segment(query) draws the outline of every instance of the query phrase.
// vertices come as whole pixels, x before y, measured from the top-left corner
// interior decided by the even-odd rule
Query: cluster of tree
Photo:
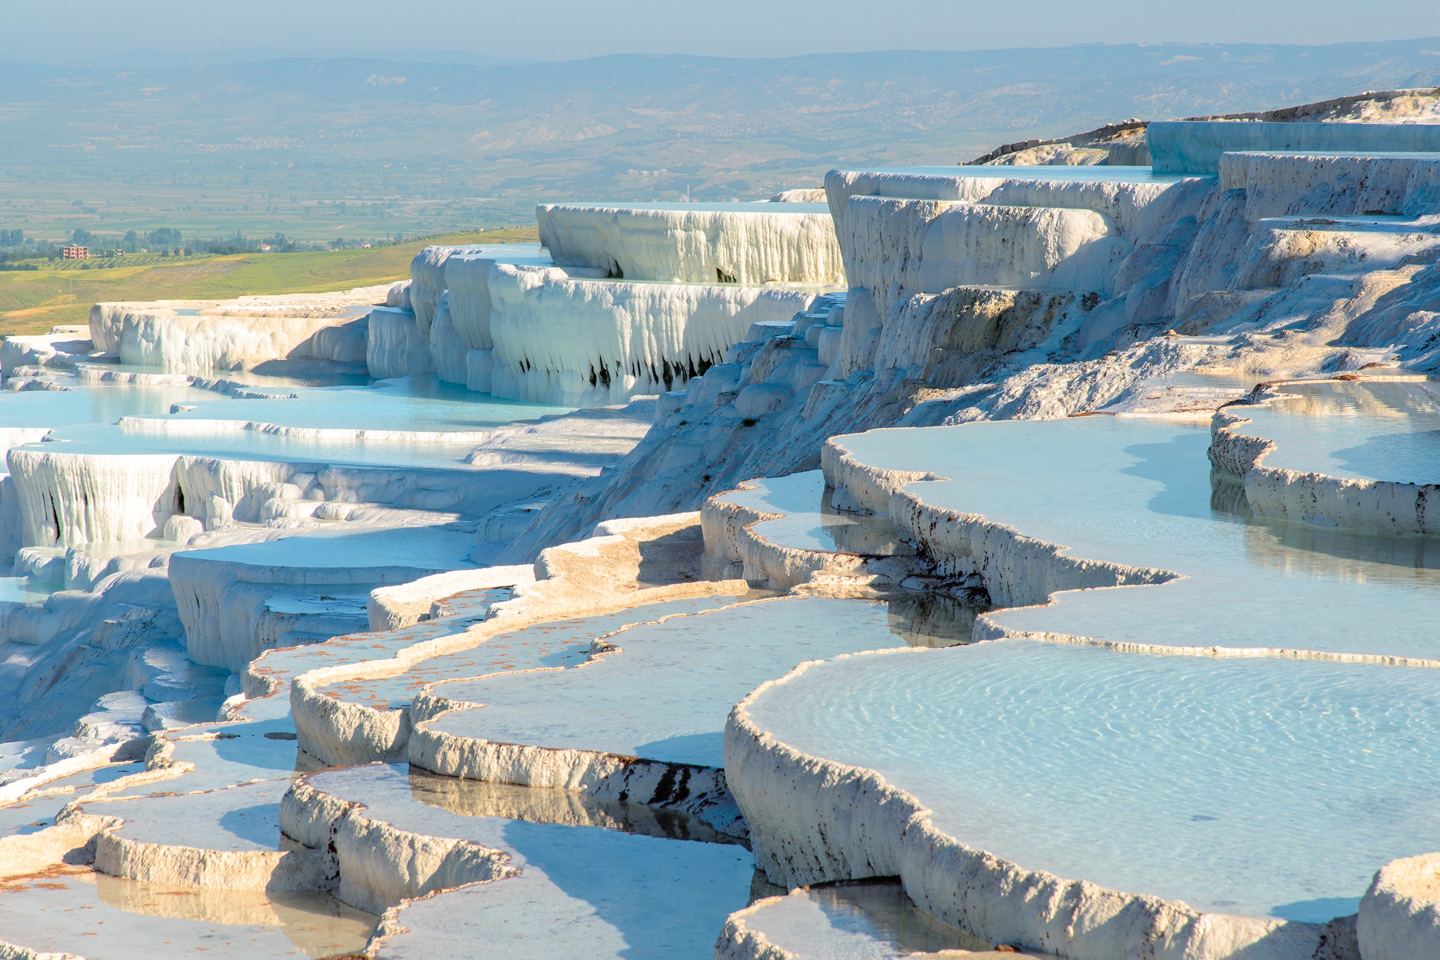
[[[92,257],[102,256],[105,251],[117,251],[128,254],[153,251],[168,255],[182,251],[180,231],[172,228],[161,228],[143,233],[131,230],[122,238],[95,234],[83,228],[75,228],[67,238],[59,242],[36,238],[26,238],[22,228],[0,228],[0,269],[35,269],[37,265],[18,263],[24,261],[61,258],[62,248],[73,245],[87,247]]]
[[[71,233],[68,244],[91,248],[92,252],[109,249],[128,253],[151,252],[170,252],[183,249],[181,232],[176,228],[159,228],[142,233],[130,229],[122,238],[97,235],[84,228],[76,228]]]
[[[117,249],[126,253],[153,252],[163,252],[167,253],[183,249],[181,232],[177,229],[165,227],[155,229],[141,233],[131,229],[118,241],[96,236],[88,231],[77,228],[72,234],[72,243],[99,248]]]
[[[181,233],[178,229],[163,227],[148,231],[142,237],[137,235],[135,231],[128,231],[123,241],[130,245],[140,241],[143,246],[151,250],[172,249],[181,248],[182,238]]]
[[[0,229],[0,269],[38,269],[34,264],[25,265],[19,262],[41,258],[59,257],[59,246],[48,241],[25,237],[23,229]]]
[[[84,228],[75,228],[66,240],[59,242],[26,237],[21,228],[0,228],[0,269],[36,269],[38,265],[19,262],[60,258],[62,247],[72,245],[88,247],[92,258],[103,256],[107,250],[126,254],[158,253],[164,256],[201,253],[221,255],[261,252],[285,253],[303,251],[352,249],[372,246],[370,240],[337,238],[330,241],[296,241],[277,231],[273,236],[256,238],[246,237],[238,231],[226,238],[183,240],[180,229],[161,227],[142,232],[131,229],[122,237],[96,234]],[[377,245],[403,243],[403,236],[398,234],[373,243]]]
[[[303,249],[302,245],[278,232],[270,237],[253,238],[244,236],[237,230],[235,234],[228,238],[197,241],[193,243],[195,251],[222,255],[255,252],[293,252]]]

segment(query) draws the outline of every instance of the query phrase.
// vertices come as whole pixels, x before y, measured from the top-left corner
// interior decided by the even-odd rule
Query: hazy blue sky
[[[1353,0],[1205,0],[1177,3],[1172,0],[1027,0],[1023,2],[948,0],[724,0],[702,3],[683,0],[551,0],[547,3],[460,0],[424,3],[366,0],[240,0],[235,4],[198,0],[70,0],[64,3],[27,3],[5,0],[0,5],[0,58],[69,61],[145,49],[191,54],[252,49],[321,57],[333,52],[459,50],[492,56],[534,59],[569,59],[613,53],[686,53],[731,56],[783,56],[822,52],[891,49],[977,49],[1101,42],[1254,42],[1311,44],[1440,36],[1440,7],[1435,0],[1387,0],[1367,8],[1376,15],[1362,15]]]

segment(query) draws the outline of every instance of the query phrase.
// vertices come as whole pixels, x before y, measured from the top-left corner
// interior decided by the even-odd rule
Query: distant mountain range
[[[441,63],[357,58],[253,60],[203,65],[149,53],[123,65],[64,67],[0,61],[0,204],[29,190],[94,205],[113,193],[153,199],[157,210],[186,192],[234,194],[243,182],[257,212],[291,202],[398,198],[502,221],[524,220],[540,198],[636,199],[756,197],[787,187],[816,185],[827,168],[845,164],[949,164],[971,158],[1002,142],[1063,134],[1130,117],[1158,118],[1267,108],[1373,89],[1440,84],[1440,39],[1312,47],[1269,45],[1100,45],[973,52],[884,52],[760,60],[631,55],[552,63]]]

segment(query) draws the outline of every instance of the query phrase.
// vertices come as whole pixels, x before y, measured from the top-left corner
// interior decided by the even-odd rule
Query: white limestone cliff
[[[367,323],[366,364],[369,375],[381,379],[419,375],[435,371],[434,358],[427,336],[422,334],[415,315],[411,310],[395,307],[386,307],[372,310]]]
[[[553,403],[595,405],[617,402],[634,394],[664,391],[724,357],[725,350],[755,323],[783,321],[808,307],[817,291],[802,288],[661,284],[575,278],[558,268],[527,269],[501,263],[493,265],[488,283],[491,299],[490,336],[494,345],[491,390],[496,396]]]
[[[235,301],[161,301],[153,303],[100,303],[92,307],[89,333],[95,351],[118,356],[121,362],[177,372],[202,372],[251,369],[266,363],[274,370],[343,369],[350,372],[365,360],[365,315],[373,304],[386,301],[389,288],[371,287],[338,293],[241,298]]]
[[[664,205],[660,204],[604,205],[541,204],[537,209],[541,243],[558,264],[598,268],[617,278],[673,282],[762,284],[767,283],[837,284],[843,281],[839,252],[828,215],[812,204],[736,204]]]

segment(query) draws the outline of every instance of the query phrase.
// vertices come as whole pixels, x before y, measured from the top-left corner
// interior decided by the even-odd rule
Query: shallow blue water
[[[1199,909],[1319,921],[1354,912],[1375,870],[1391,859],[1440,849],[1440,767],[1434,763],[1434,731],[1440,716],[1440,685],[1433,670],[1267,659],[1239,660],[1124,654],[1088,647],[1004,641],[938,650],[908,651],[831,661],[767,692],[751,708],[754,721],[785,743],[810,754],[873,769],[932,809],[937,825],[958,839],[1022,865],[1125,890],[1183,900]]]
[[[0,426],[53,428],[49,440],[31,449],[90,454],[194,454],[238,459],[456,468],[474,446],[473,439],[448,442],[434,438],[323,438],[282,435],[253,430],[236,433],[205,433],[183,423],[195,420],[223,420],[301,428],[390,431],[405,433],[476,432],[522,420],[565,414],[573,408],[510,401],[470,392],[430,376],[343,386],[309,387],[270,377],[257,386],[271,397],[238,399],[187,386],[114,385],[76,386],[70,390],[0,393]],[[146,421],[116,425],[116,421],[128,417]]]
[[[1185,900],[1200,909],[1318,921],[1353,912],[1374,871],[1390,859],[1440,848],[1440,769],[1432,761],[1440,704],[1440,674],[1433,669],[1256,657],[1122,653],[1090,646],[1007,640],[970,647],[833,660],[763,694],[751,714],[764,729],[805,752],[872,768],[934,809],[937,823],[960,840],[1028,866],[1129,891]],[[919,430],[879,430],[840,441],[860,462],[901,470],[928,470],[949,479],[908,484],[926,504],[1013,527],[1020,535],[1060,545],[1065,556],[1167,570],[1177,578],[1159,585],[1059,593],[1049,605],[992,612],[989,619],[1013,634],[1058,635],[1189,648],[1260,648],[1424,657],[1440,657],[1434,626],[1440,589],[1440,543],[1432,539],[1370,536],[1251,518],[1232,485],[1211,486],[1207,429],[1162,420],[1097,417],[1059,421],[987,423]],[[1414,426],[1419,421],[1383,405],[1377,414]]]
[[[245,420],[300,427],[433,432],[442,431],[469,431],[569,412],[573,408],[508,400],[472,392],[461,386],[442,382],[432,375],[354,385],[322,387],[275,388],[271,399],[213,399],[174,415],[179,419],[212,419]]]
[[[731,707],[764,681],[783,675],[802,661],[851,652],[899,646],[905,642],[892,634],[885,604],[864,601],[791,597],[754,602],[632,627],[610,639],[621,651],[565,668],[505,674],[461,683],[437,684],[434,693],[485,705],[444,715],[432,723],[432,730],[502,742],[600,751],[666,762],[716,767],[723,766],[723,730]]]
[[[931,470],[950,479],[907,486],[930,504],[962,513],[978,513],[1031,537],[1063,546],[1068,556],[1163,570],[1181,577],[1164,585],[1062,593],[1051,606],[1011,610],[991,615],[1012,630],[1076,634],[1105,640],[1198,646],[1286,648],[1440,658],[1440,638],[1433,629],[1440,586],[1440,540],[1365,535],[1248,518],[1245,509],[1211,484],[1207,452],[1210,432],[1202,427],[1140,418],[1092,417],[1057,421],[986,423],[918,430],[880,430],[841,441],[862,461],[896,469]]]
[[[111,423],[123,416],[168,414],[172,404],[191,404],[214,401],[218,397],[214,392],[183,386],[104,385],[100,386],[78,386],[62,391],[0,391],[0,427],[56,427],[95,423]]]
[[[571,408],[504,400],[470,392],[428,376],[344,386],[308,387],[275,382],[260,385],[272,397],[236,399],[193,388],[115,385],[80,387],[71,390],[0,395],[0,425],[58,427],[47,442],[31,448],[87,454],[188,454],[238,459],[456,468],[474,446],[473,439],[448,442],[434,438],[324,438],[284,435],[254,430],[226,433],[208,433],[186,425],[187,420],[223,420],[303,428],[391,431],[406,433],[473,432],[511,423],[569,412]],[[114,423],[121,417],[144,418],[143,422]]]
[[[177,557],[199,560],[294,568],[367,567],[391,567],[410,566],[419,569],[459,569],[474,566],[467,558],[473,546],[473,532],[439,527],[404,527],[400,528],[323,531],[310,531],[276,540],[233,545],[178,553]]]
[[[650,604],[611,613],[544,623],[494,636],[477,645],[415,662],[403,673],[394,676],[346,681],[337,692],[343,699],[379,709],[405,708],[429,684],[436,695],[459,701],[473,700],[482,688],[473,678],[515,671],[571,666],[584,662],[591,642],[636,624],[664,618],[699,613],[735,602],[732,596],[709,596]]]
[[[746,489],[727,492],[723,496],[724,501],[756,511],[780,515],[779,519],[763,520],[752,525],[752,531],[771,543],[799,549],[884,556],[910,552],[897,542],[893,525],[885,518],[838,513],[829,508],[823,474],[816,469],[783,477],[749,481]]]
[[[1331,475],[1344,478],[1433,484],[1440,483],[1440,384],[1425,382],[1360,382],[1326,381],[1313,384],[1284,384],[1281,389],[1294,396],[1261,405],[1228,408],[1231,413],[1250,418],[1250,422],[1234,428],[1243,434],[1273,440],[1277,448],[1265,457],[1264,466]]]
[[[466,944],[497,944],[496,954],[519,960],[549,960],[556,957],[623,958],[708,958],[727,915],[746,906],[754,873],[753,856],[742,846],[628,832],[623,819],[601,816],[596,820],[615,824],[615,828],[543,821],[547,803],[578,812],[590,805],[586,798],[556,790],[530,789],[513,817],[490,815],[463,802],[464,785],[409,771],[402,765],[371,765],[316,773],[310,780],[320,790],[364,805],[363,815],[421,835],[459,839],[507,853],[520,875],[413,902],[399,916],[409,931],[386,943],[390,955],[415,958],[461,955]]]
[[[471,443],[433,443],[422,445],[359,439],[332,440],[282,436],[256,431],[245,431],[216,436],[157,434],[107,423],[62,428],[54,432],[50,440],[24,448],[54,453],[101,455],[192,455],[225,459],[383,467],[464,468],[463,459],[475,444]]]

